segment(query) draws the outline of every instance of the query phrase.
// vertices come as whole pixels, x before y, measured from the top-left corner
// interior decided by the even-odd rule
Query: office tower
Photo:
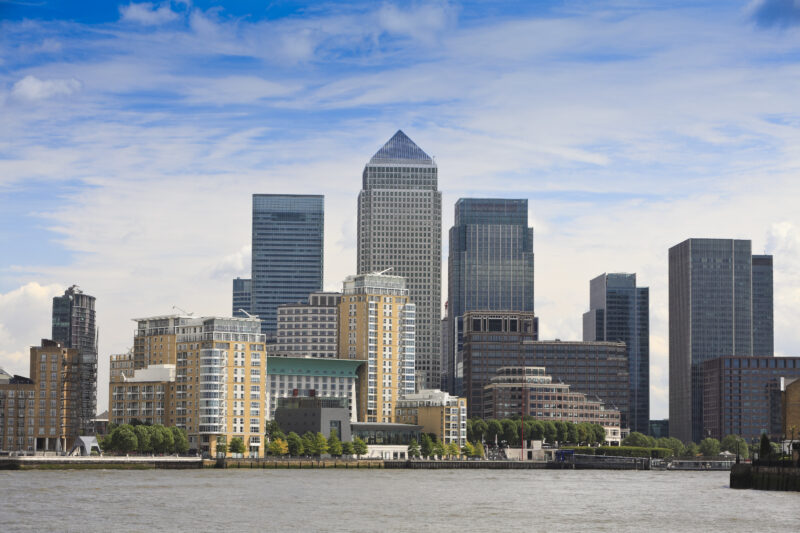
[[[269,339],[274,338],[277,327],[277,307],[282,304],[297,302],[307,297],[310,293],[321,290],[323,281],[324,203],[324,197],[320,195],[296,195],[254,194],[252,220],[252,292],[250,313],[260,318],[262,330]]]
[[[703,386],[703,438],[709,436],[719,440],[730,434],[738,435],[748,441],[759,438],[762,433],[767,433],[772,440],[783,440],[781,393],[782,382],[800,378],[800,357],[723,356],[704,361],[699,364]]]
[[[582,342],[538,341],[537,324],[533,313],[502,311],[495,312],[467,311],[464,316],[463,356],[464,360],[464,387],[470,417],[482,417],[484,413],[484,387],[490,384],[500,368],[529,366],[544,367],[554,380],[570,385],[572,391],[583,393],[603,401],[607,409],[619,409],[622,427],[628,427],[629,393],[628,360],[626,346],[620,342]]]
[[[237,317],[246,317],[251,311],[252,287],[252,280],[239,278],[232,280],[232,316]]]
[[[703,429],[703,395],[700,362],[723,356],[752,356],[754,352],[754,301],[762,313],[765,306],[771,307],[771,294],[765,296],[765,265],[758,264],[757,284],[753,284],[753,260],[750,240],[716,239],[689,239],[669,249],[669,357],[670,435],[686,442],[691,441],[698,442],[705,437]],[[768,335],[762,328],[757,337],[759,344],[772,337],[771,330]],[[773,356],[772,352],[757,355]]]
[[[437,188],[437,167],[434,161],[400,130],[370,159],[364,169],[362,189],[358,198],[358,243],[357,270],[360,275],[392,269],[390,274],[405,277],[411,302],[417,305],[416,361],[417,385],[421,388],[438,388],[440,383],[441,255],[441,193]]]
[[[42,340],[41,346],[30,347],[30,378],[15,376],[0,380],[0,451],[47,451],[70,452],[77,438],[84,433],[79,425],[82,397],[74,394],[81,377],[81,357],[78,348],[66,348],[62,344],[49,340]]]
[[[264,432],[264,408],[266,400],[266,370],[265,337],[261,332],[260,322],[258,318],[220,317],[201,317],[177,315],[168,315],[136,319],[137,324],[134,340],[134,375],[112,379],[109,384],[109,421],[116,424],[129,423],[134,419],[177,426],[186,430],[190,448],[215,455],[217,443],[229,443],[233,437],[241,438],[249,455],[263,457],[265,453]]]
[[[80,399],[80,407],[78,411],[78,426],[82,435],[95,434],[91,423],[96,414],[97,360],[98,355],[97,344],[97,334],[95,314],[95,297],[84,294],[77,286],[73,285],[66,290],[63,296],[53,297],[52,322],[52,340],[60,344],[65,348],[72,348],[78,350],[80,365],[76,376],[75,391]]]
[[[449,234],[447,329],[443,344],[447,349],[442,358],[442,387],[454,394],[462,394],[463,366],[460,356],[463,314],[468,311],[534,311],[534,273],[533,228],[528,227],[528,204],[526,199],[462,199],[455,204],[455,222]]]
[[[753,315],[753,356],[774,356],[773,287],[773,257],[769,255],[754,255],[752,259]]]
[[[345,278],[339,310],[339,358],[367,361],[359,370],[357,419],[361,422],[394,423],[396,401],[415,391],[415,322],[416,306],[410,300],[406,282],[402,277],[378,274],[364,274]]]
[[[341,298],[341,293],[323,292],[309,294],[306,301],[289,304],[284,304],[278,307],[278,317],[276,341],[273,354],[276,355],[298,357],[337,358],[338,308]]]
[[[627,345],[630,383],[630,408],[628,421],[630,429],[645,434],[649,433],[649,288],[636,286],[636,274],[612,273],[598,276],[590,281],[590,310],[583,315],[583,341],[602,341],[623,342]]]

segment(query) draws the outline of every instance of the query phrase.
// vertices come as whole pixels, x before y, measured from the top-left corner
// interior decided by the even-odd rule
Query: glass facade
[[[462,199],[457,200],[455,208],[455,222],[449,233],[448,288],[448,322],[445,333],[449,338],[442,343],[447,349],[442,358],[442,388],[460,396],[463,386],[463,365],[459,355],[462,345],[462,330],[460,317],[467,311],[534,311],[534,273],[533,228],[528,227],[528,204],[526,199]]]
[[[612,273],[599,276],[590,281],[590,310],[583,315],[583,341],[606,341],[623,342],[627,345],[630,382],[630,411],[628,420],[630,429],[645,434],[649,433],[649,289],[645,287],[636,287],[636,274]]]
[[[752,259],[753,311],[753,355],[760,356],[774,356],[773,277],[773,258],[769,255],[754,255]]]
[[[306,299],[310,293],[321,290],[323,281],[324,203],[324,197],[320,195],[286,195],[254,194],[253,199],[252,228],[252,291],[250,312],[261,319],[262,332],[273,338],[277,329],[277,307],[282,304],[293,303]]]
[[[771,268],[759,264],[759,273],[753,274],[754,261],[749,240],[714,239],[689,239],[669,249],[669,277],[670,429],[671,435],[685,441],[699,442],[703,437],[703,403],[701,362],[723,356],[752,356],[755,348],[754,324],[760,324],[759,339],[772,338],[771,326],[764,325],[763,315],[767,315],[770,323],[772,319]],[[769,268],[769,294],[764,294],[767,276],[764,271]],[[761,310],[762,318],[754,318],[755,305]],[[772,356],[772,351],[761,355]],[[763,328],[770,330],[768,335]]]
[[[250,310],[252,294],[252,280],[248,279],[237,278],[233,280],[232,287],[232,316],[239,317],[246,317]]]
[[[416,382],[423,388],[438,388],[440,383],[441,263],[441,193],[438,189],[438,170],[434,161],[400,130],[371,159],[364,168],[362,188],[358,198],[358,237],[357,270],[359,274],[375,273],[391,269],[390,274],[405,277],[411,301],[416,304]]]

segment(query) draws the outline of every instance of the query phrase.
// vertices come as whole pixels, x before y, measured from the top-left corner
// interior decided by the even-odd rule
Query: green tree
[[[343,449],[342,444],[338,437],[336,430],[331,430],[330,435],[327,441],[327,450],[330,455],[334,457],[339,457],[343,454]]]
[[[445,444],[441,441],[437,441],[434,445],[434,455],[438,457],[439,459],[443,459],[447,454],[447,450]]]
[[[498,440],[502,440],[503,436],[503,426],[497,419],[492,419],[487,422],[486,442],[493,445],[498,444]]]
[[[173,452],[180,454],[186,454],[189,448],[189,444],[186,432],[184,429],[174,426],[169,428],[172,434],[173,438]]]
[[[605,429],[602,425],[598,424],[594,424],[592,425],[594,432],[594,438],[595,442],[602,445],[606,439],[606,433]]]
[[[164,438],[162,432],[158,428],[158,426],[145,426],[149,434],[150,442],[150,449],[155,452],[159,453],[163,446],[163,442]]]
[[[622,446],[645,447],[655,447],[655,439],[647,436],[639,432],[631,432],[622,442]]]
[[[420,445],[416,440],[412,439],[408,445],[407,454],[409,459],[419,458],[420,454]]]
[[[276,420],[270,420],[266,422],[265,429],[265,434],[267,439],[271,440],[277,438],[284,439],[285,441],[286,437],[279,426]]]
[[[317,458],[324,454],[328,452],[328,442],[324,435],[320,432],[316,432],[318,433],[312,435],[311,440],[311,447],[307,451]]]
[[[155,425],[154,428],[161,433],[162,437],[161,446],[157,451],[160,453],[171,453],[174,448],[174,437],[172,432],[167,428],[162,425]]]
[[[719,455],[720,451],[720,442],[716,439],[710,438],[710,437],[702,440],[698,447],[701,454],[705,457],[711,457]]]
[[[433,453],[433,441],[428,435],[423,433],[421,437],[421,455],[426,458],[430,458]]]
[[[289,453],[289,449],[287,441],[280,438],[274,437],[270,442],[268,446],[268,451],[270,455],[277,456],[281,456],[285,455]]]
[[[697,456],[700,452],[698,446],[694,442],[690,442],[685,446],[684,451],[684,457],[692,458]]]
[[[476,422],[472,419],[468,419],[466,422],[467,439],[470,440],[474,440],[474,422]]]
[[[555,442],[557,435],[557,430],[555,425],[553,421],[543,421],[543,426],[544,428],[543,435],[547,442],[551,444]]]
[[[519,443],[520,435],[520,429],[516,421],[509,419],[503,419],[501,422],[503,429],[502,439],[510,446],[512,446]]]
[[[679,457],[683,456],[685,451],[685,447],[682,442],[678,439],[674,437],[662,437],[656,440],[656,446],[662,448],[666,448],[671,449],[675,457]]]
[[[749,457],[749,447],[744,439],[736,435],[727,435],[720,443],[720,449],[734,454],[738,453],[741,458],[746,459]]]
[[[314,455],[313,450],[314,448],[315,434],[309,431],[308,431],[302,436],[303,446],[306,455]]]
[[[216,452],[218,456],[221,455],[222,457],[226,457],[228,452],[228,445],[226,441],[218,439],[217,441],[216,448]]]
[[[460,448],[457,443],[458,442],[451,442],[447,447],[447,452],[448,456],[452,458],[454,457],[458,458],[460,454]]]
[[[303,455],[305,451],[302,439],[298,434],[294,432],[290,432],[287,437],[287,443],[288,451],[291,456],[296,457]]]
[[[474,448],[474,454],[472,454],[476,457],[481,458],[485,457],[485,450],[483,444],[480,442],[476,442]]]
[[[362,455],[366,455],[368,453],[368,449],[367,445],[363,440],[358,437],[353,440],[353,444],[354,452],[359,460]]]
[[[343,442],[342,445],[342,454],[345,456],[349,457],[355,454],[355,452],[354,447],[352,442]]]
[[[542,422],[538,420],[531,421],[531,431],[530,435],[533,440],[543,440],[544,436],[544,426]]]
[[[555,421],[554,423],[556,427],[557,433],[556,439],[557,439],[559,443],[568,441],[568,429],[566,423],[562,421]]]
[[[134,434],[135,432],[137,439],[137,451],[140,453],[149,453],[153,450],[150,441],[150,431],[148,430],[148,426],[141,425],[137,425],[133,427]]]
[[[475,448],[468,440],[461,449],[461,454],[466,457],[473,457],[475,454]]]
[[[579,431],[579,424],[567,423],[567,437],[566,442],[577,444],[585,441],[585,439],[581,439],[581,431]],[[585,436],[585,428],[582,428],[583,433]]]
[[[234,454],[243,454],[245,451],[245,446],[241,438],[235,437],[231,439],[229,446],[229,451]]]
[[[129,453],[136,450],[138,445],[137,437],[131,425],[123,425],[116,428],[111,434],[112,449],[120,453]]]
[[[759,456],[759,460],[767,460],[770,458],[772,451],[769,438],[764,432],[760,437]]]

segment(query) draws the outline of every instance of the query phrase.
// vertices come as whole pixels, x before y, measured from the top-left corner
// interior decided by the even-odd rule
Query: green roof
[[[352,377],[356,376],[356,371],[359,366],[365,363],[365,361],[359,360],[332,359],[326,358],[303,358],[281,357],[267,357],[267,375],[297,375],[320,376],[335,376]]]

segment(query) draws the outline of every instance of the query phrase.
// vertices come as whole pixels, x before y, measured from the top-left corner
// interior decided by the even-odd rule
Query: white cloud
[[[11,96],[17,99],[29,101],[36,101],[48,99],[56,97],[69,96],[79,91],[82,87],[81,82],[74,78],[68,79],[49,79],[43,80],[32,75],[28,75],[14,84],[11,91]]]
[[[144,25],[161,25],[175,20],[180,16],[171,9],[169,3],[164,3],[157,7],[152,3],[146,2],[144,3],[133,3],[119,7],[120,14],[123,21],[132,22]]]

